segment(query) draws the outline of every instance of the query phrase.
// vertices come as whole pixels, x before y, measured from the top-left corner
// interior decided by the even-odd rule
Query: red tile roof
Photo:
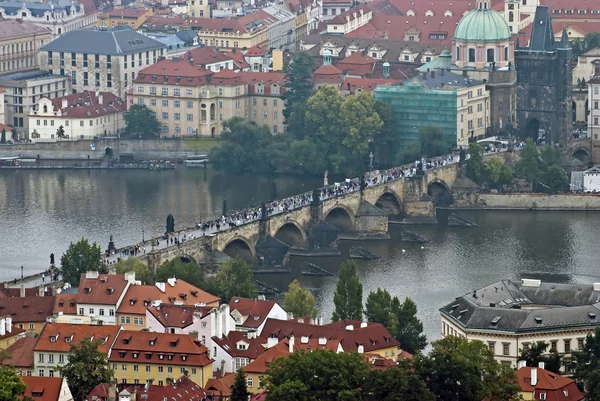
[[[368,327],[362,328],[358,325],[353,325],[352,330],[342,329],[334,325],[328,326],[326,325],[322,326],[307,324],[275,319],[268,319],[261,333],[264,338],[276,337],[282,340],[291,336],[300,337],[304,336],[313,339],[326,338],[329,340],[339,340],[345,352],[357,351],[359,344],[363,346],[364,352],[368,352],[381,349],[395,347],[399,347],[400,343],[387,331],[384,326],[378,323],[369,323]]]
[[[5,130],[5,132],[12,132],[13,128],[12,126],[7,125],[0,123],[0,131]]]
[[[21,376],[21,378],[27,387],[23,395],[27,397],[32,397],[33,400],[40,401],[58,401],[61,395],[60,392],[64,379],[59,377],[48,377],[26,376]]]
[[[252,338],[250,339],[247,337],[248,333],[237,331],[230,331],[227,336],[220,339],[217,337],[213,337],[212,341],[218,345],[232,357],[243,357],[253,360],[266,351],[266,348],[262,345],[266,343],[266,340],[259,338]],[[238,349],[237,344],[243,341],[246,345],[245,349]]]
[[[54,301],[53,297],[25,296],[27,297],[12,297],[0,299],[0,315],[11,315],[13,324],[18,323],[45,322],[47,317],[52,316],[53,305]]]
[[[235,373],[230,372],[221,377],[213,378],[209,379],[205,386],[206,391],[209,393],[213,392],[222,396],[223,397],[231,397],[231,388],[234,383],[236,375]]]
[[[364,54],[358,51],[338,62],[336,66],[340,70],[345,74],[363,76],[370,75],[374,70],[376,60],[368,55]]]
[[[187,327],[193,323],[193,317],[199,315],[199,319],[209,315],[212,308],[203,308],[186,305],[175,305],[165,304],[155,307],[151,307],[147,309],[159,322],[164,327],[174,327],[183,328]]]
[[[212,72],[196,65],[196,63],[190,63],[188,59],[174,58],[172,59],[163,59],[152,65],[141,70],[134,82],[137,83],[152,83],[174,85],[178,84],[182,86],[197,86],[206,84]],[[190,54],[189,51],[186,56]]]
[[[64,314],[68,314],[72,315],[77,314],[77,310],[76,301],[77,294],[56,294],[53,309],[53,314],[58,314],[61,312]]]
[[[0,298],[9,297],[20,297],[20,287],[10,288],[5,288],[5,283],[0,283]],[[36,287],[31,288],[24,288],[25,292],[25,296],[39,296],[40,289]],[[44,296],[52,296],[52,291],[47,291]],[[8,126],[12,131],[12,127]]]
[[[249,64],[245,61],[244,55],[241,51],[240,49],[234,49],[227,53],[227,56],[232,58],[237,69],[244,69],[249,68]]]
[[[243,369],[247,373],[265,373],[269,367],[270,363],[276,359],[282,357],[286,357],[290,354],[289,351],[289,346],[287,341],[283,341],[270,348],[265,352],[258,357],[252,362]]]
[[[298,337],[294,337],[294,349],[302,349],[306,351],[313,351],[317,349],[321,349],[326,350],[337,352],[342,341],[336,340],[330,340],[313,338],[313,339]],[[287,343],[289,344],[290,339]]]
[[[108,353],[112,344],[120,331],[120,326],[112,325],[96,325],[78,324],[56,323],[47,323],[40,334],[37,343],[34,348],[35,351],[69,352],[71,346],[77,344],[85,338],[102,341],[98,349],[102,352]]]
[[[110,17],[133,18],[138,18],[148,12],[149,11],[145,9],[123,8],[117,8],[112,10],[107,13]]]
[[[250,48],[244,53],[244,56],[249,57],[259,57],[264,55],[265,53],[260,49],[256,46],[254,46]]]
[[[158,16],[154,15],[149,17],[143,22],[142,26],[147,29],[152,31],[157,30],[169,29],[175,26],[179,26],[185,24],[185,19],[180,16]]]
[[[249,94],[257,94],[256,87],[257,83],[262,83],[263,87],[263,92],[259,94],[269,96],[269,95],[282,96],[285,92],[285,76],[283,73],[275,72],[242,72],[242,77],[248,85]],[[278,84],[279,94],[273,94],[271,90],[273,84]]]
[[[235,297],[230,300],[229,305],[232,314],[236,309],[242,316],[246,318],[244,322],[238,325],[249,328],[257,328],[264,322],[268,315],[275,305],[275,301],[269,300],[263,300],[244,298]]]
[[[131,384],[114,384],[114,388],[108,383],[103,383],[99,384],[89,393],[85,399],[86,401],[99,400],[107,400],[111,396],[118,400],[118,394],[124,390],[126,390],[131,393],[135,393],[135,397],[131,401],[162,401],[166,400],[173,401],[202,401],[207,399],[208,393],[200,386],[183,375],[172,384],[159,385]],[[110,394],[113,390],[116,394]]]
[[[357,89],[361,89],[367,92],[373,92],[376,86],[389,86],[400,83],[402,81],[391,79],[362,78],[355,78],[349,77],[344,80],[342,86],[342,90],[346,90],[353,94],[355,93]]]
[[[534,399],[541,400],[540,393],[546,393],[546,401],[579,401],[584,399],[583,395],[578,389],[573,380],[540,368],[522,367],[516,373],[519,385],[524,392],[535,393]],[[536,369],[537,381],[536,385],[531,384],[532,369]]]
[[[322,65],[315,71],[313,75],[315,84],[319,85],[324,84],[340,84],[343,80],[342,72],[336,67],[332,65]]]
[[[34,354],[33,350],[36,344],[38,339],[34,337],[25,337],[20,339],[5,349],[5,351],[11,358],[3,360],[2,365],[8,365],[13,366],[16,368],[34,368]]]
[[[202,47],[196,48],[190,51],[185,55],[186,59],[191,56],[193,60],[193,64],[201,66],[205,68],[207,64],[210,64],[232,60],[232,57],[225,54],[214,47],[210,47]]]
[[[90,278],[96,276],[89,276],[85,273],[81,274],[79,287],[77,295],[75,299],[78,304],[89,304],[116,305],[124,292],[128,287],[128,283],[125,279],[125,275],[109,274],[98,274],[97,278]],[[52,102],[56,104],[56,101],[62,98],[57,98]],[[122,103],[123,109],[127,106]],[[68,95],[71,96],[80,94]],[[70,111],[68,112],[72,115]]]
[[[94,91],[85,91],[51,99],[55,111],[61,110],[63,116],[71,118],[90,118],[103,116],[119,112],[125,112],[126,106],[122,99],[110,92],[100,92],[98,97]],[[67,107],[63,107],[63,101],[67,101]],[[85,277],[84,273],[81,277]]]
[[[207,355],[208,349],[202,345],[198,345],[188,334],[178,334],[132,331],[126,331],[121,331],[111,350],[110,361],[115,363],[122,362],[131,362],[142,361],[147,364],[162,364],[192,366],[205,366],[213,362]]]
[[[366,14],[371,11],[370,5],[366,4],[361,4],[348,10],[343,13],[337,15],[333,18],[327,21],[328,24],[345,24],[347,21],[346,17],[349,17],[349,21],[355,20],[354,15],[356,12],[357,18],[361,16],[361,9],[365,15]]]

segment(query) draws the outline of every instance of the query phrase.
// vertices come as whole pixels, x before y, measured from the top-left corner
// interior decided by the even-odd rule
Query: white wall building
[[[587,81],[588,87],[588,97],[587,101],[588,103],[587,108],[589,112],[587,119],[588,133],[588,137],[595,141],[599,139],[600,131],[600,76],[594,76]]]
[[[229,306],[231,312],[231,316],[235,322],[235,330],[240,331],[255,331],[259,336],[268,318],[283,320],[287,320],[288,316],[286,311],[278,305],[275,301],[262,299],[254,299],[233,297],[230,301]]]
[[[274,18],[277,22],[270,24],[268,29],[269,39],[269,48],[272,49],[295,50],[294,34],[295,28],[295,18],[294,14],[283,8],[277,5],[271,5],[264,8],[263,10]]]

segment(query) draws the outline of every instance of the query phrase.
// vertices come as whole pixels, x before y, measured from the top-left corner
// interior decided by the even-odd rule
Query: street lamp
[[[144,243],[145,242],[144,229],[142,229],[142,243]]]

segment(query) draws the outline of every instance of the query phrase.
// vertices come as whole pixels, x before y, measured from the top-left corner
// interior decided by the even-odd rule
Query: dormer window
[[[91,293],[91,288],[87,287],[84,288],[84,293],[87,294]]]
[[[124,358],[126,354],[126,352],[120,352],[119,354],[121,358]]]
[[[123,344],[129,344],[131,339],[131,335],[130,337],[126,338],[123,339]]]
[[[156,81],[156,75],[153,75],[152,78],[152,83],[155,83]]]
[[[187,294],[182,293],[178,295],[180,296],[180,299],[181,297],[184,301],[187,297]]]
[[[178,345],[179,339],[178,339],[174,341],[171,341],[170,346],[172,347],[176,347]]]
[[[162,360],[164,359],[164,354],[159,354],[159,359]]]
[[[197,297],[198,295],[198,291],[191,291],[189,292],[193,295],[191,296]]]
[[[149,344],[150,346],[154,346],[156,342],[156,339],[151,339],[150,341],[149,339]]]
[[[146,308],[149,304],[149,302],[148,301],[144,301],[143,303]]]
[[[66,343],[70,343],[72,341],[72,337],[65,337],[65,341]]]
[[[135,352],[133,354],[133,358],[136,359],[138,359],[139,353]]]
[[[168,360],[173,360],[173,355],[168,355]]]
[[[52,343],[56,342],[56,338],[57,340],[56,336],[52,336],[51,335],[50,340]]]
[[[107,343],[108,339],[108,337],[104,338],[103,338],[101,342],[103,345]]]
[[[183,355],[181,356],[182,360],[182,361],[186,361],[187,359],[187,355]]]
[[[75,302],[73,301],[71,301],[69,305],[71,307],[75,307]]]
[[[138,301],[135,299],[131,299],[130,301],[130,305],[132,306]]]
[[[371,340],[371,344],[374,345],[376,345],[376,340]]]
[[[62,307],[64,306],[64,302],[62,301],[59,302],[59,307],[63,308]]]
[[[114,292],[114,288],[112,287],[106,289],[106,293],[110,295],[111,294]]]

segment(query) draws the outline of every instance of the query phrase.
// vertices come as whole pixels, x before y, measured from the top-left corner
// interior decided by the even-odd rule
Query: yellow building
[[[143,24],[146,19],[152,15],[152,9],[133,9],[117,8],[105,13],[98,14],[97,21],[97,27],[114,28],[120,25],[125,25],[137,30]]]
[[[196,344],[188,334],[177,334],[133,331],[123,330],[119,335],[112,348],[109,360],[111,364],[118,382],[131,384],[150,383],[161,385],[165,384],[168,378],[175,379],[184,375],[203,387],[212,376],[212,366],[213,360],[209,358],[207,354],[208,350],[205,346]]]
[[[12,325],[12,320],[10,316],[6,316],[4,317],[0,317],[0,350],[8,347],[15,343],[18,340],[24,337],[26,330],[17,328]]]
[[[185,24],[197,32],[200,44],[217,47],[222,50],[237,48],[249,48],[256,46],[263,48],[267,47],[269,39],[268,32],[268,26],[273,19],[270,15],[260,9],[250,14],[238,18],[214,19],[204,17],[192,18],[188,18]]]

